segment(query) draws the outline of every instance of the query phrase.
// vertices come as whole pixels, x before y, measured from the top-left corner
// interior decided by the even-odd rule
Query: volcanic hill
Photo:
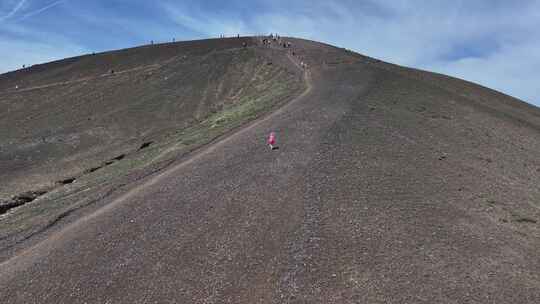
[[[61,60],[0,75],[0,297],[3,303],[539,303],[540,297],[540,109],[499,92],[447,76],[390,64],[327,44],[295,38],[240,37],[152,45]],[[278,149],[270,150],[265,141],[269,132],[276,132]]]

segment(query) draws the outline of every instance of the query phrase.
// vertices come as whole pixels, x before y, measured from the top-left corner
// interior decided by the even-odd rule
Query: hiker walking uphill
[[[276,142],[276,137],[275,132],[271,132],[268,137],[267,142],[271,150],[277,149]]]

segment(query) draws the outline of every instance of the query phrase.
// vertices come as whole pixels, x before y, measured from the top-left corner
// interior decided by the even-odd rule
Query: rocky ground
[[[540,109],[488,89],[449,77],[391,65],[335,47],[299,39],[286,39],[292,43],[291,49],[261,44],[259,38],[250,39],[250,49],[273,62],[256,66],[283,70],[284,75],[302,76],[303,84],[292,89],[286,104],[238,128],[154,171],[149,167],[133,171],[136,178],[92,204],[57,220],[51,227],[4,252],[4,261],[0,266],[0,294],[7,303],[465,303],[535,303],[540,301],[540,233],[538,223],[540,219]],[[279,149],[271,151],[263,141],[270,131],[276,132]],[[82,197],[102,194],[106,186],[79,193]],[[14,210],[23,210],[37,201]],[[209,119],[210,126],[220,119]]]

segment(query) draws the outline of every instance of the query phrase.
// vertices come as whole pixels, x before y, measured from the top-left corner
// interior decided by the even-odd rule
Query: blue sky
[[[243,1],[103,0],[85,1],[81,0],[0,0],[0,73],[28,65],[81,54],[140,45],[152,41],[186,40],[213,37],[221,35],[275,33],[317,40],[352,49],[360,53],[396,63],[443,73],[473,81],[517,97],[536,105],[540,105],[540,1],[513,1],[491,0],[462,1],[348,0]]]

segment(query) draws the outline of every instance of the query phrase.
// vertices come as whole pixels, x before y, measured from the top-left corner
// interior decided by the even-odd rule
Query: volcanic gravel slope
[[[266,66],[268,55],[250,47],[242,48],[243,43],[252,44],[251,38],[229,38],[154,45],[72,58],[0,75],[0,181],[0,200],[28,191],[53,187],[56,182],[79,176],[86,170],[97,167],[102,163],[133,151],[147,142],[157,142],[167,135],[201,122],[210,115],[248,98],[259,95],[274,83],[289,83],[293,93],[301,79],[294,79],[277,66]]]
[[[0,297],[4,303],[540,303],[540,210],[540,110],[510,97],[470,83],[440,75],[395,66],[320,43],[290,38],[292,49],[280,51],[290,64],[307,63],[307,91],[280,109],[142,181],[125,192],[105,199],[104,207],[88,213],[0,264]],[[279,149],[271,151],[263,142],[269,131],[276,131]]]

